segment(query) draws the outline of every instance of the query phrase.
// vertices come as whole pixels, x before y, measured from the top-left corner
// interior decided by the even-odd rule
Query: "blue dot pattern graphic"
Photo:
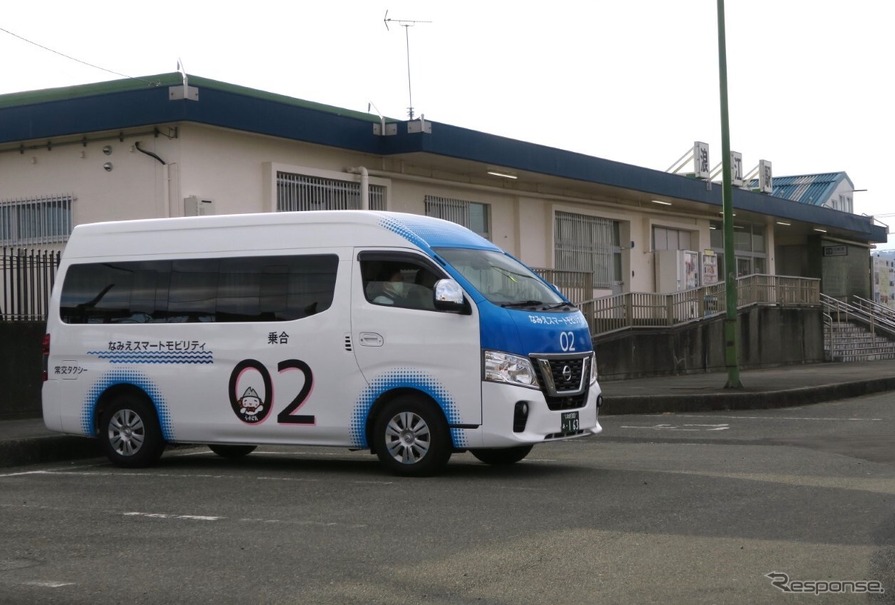
[[[431,255],[433,247],[455,247],[488,249],[496,251],[501,251],[493,243],[460,225],[448,221],[438,220],[428,217],[409,215],[398,220],[388,217],[382,218],[380,223],[382,227],[399,235]]]
[[[101,378],[89,389],[82,406],[81,425],[83,434],[88,437],[95,437],[94,420],[98,398],[111,386],[122,384],[132,385],[144,391],[150,398],[155,408],[163,436],[166,441],[173,441],[175,437],[172,419],[164,397],[159,389],[146,375],[139,371],[126,369],[115,369],[103,374]]]
[[[374,403],[383,393],[400,388],[409,388],[426,393],[439,405],[450,425],[462,424],[460,414],[454,401],[449,392],[433,377],[419,370],[411,368],[396,368],[373,379],[360,395],[353,411],[351,420],[350,433],[353,446],[359,449],[369,448],[366,437],[366,426],[370,411]],[[451,428],[453,448],[466,448],[466,437],[463,430]]]
[[[430,251],[429,245],[413,231],[408,228],[403,224],[395,220],[389,218],[385,218],[381,220],[381,225],[388,230],[393,232],[403,237],[423,250]]]

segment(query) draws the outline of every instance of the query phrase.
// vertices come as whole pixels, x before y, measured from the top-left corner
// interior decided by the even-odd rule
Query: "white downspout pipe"
[[[370,210],[369,195],[369,174],[366,167],[361,166],[359,167],[349,168],[348,172],[361,174],[360,193],[360,206],[361,210]]]

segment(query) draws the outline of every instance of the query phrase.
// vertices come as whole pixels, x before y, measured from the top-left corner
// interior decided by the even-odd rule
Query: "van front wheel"
[[[130,394],[117,397],[105,410],[101,415],[99,437],[102,448],[112,463],[123,467],[134,468],[150,466],[159,460],[165,445],[153,406],[146,400]]]
[[[407,476],[430,476],[442,470],[451,456],[451,446],[449,430],[442,414],[434,403],[415,396],[402,396],[386,404],[377,418],[374,428],[373,439],[377,455],[382,463],[394,473]]]

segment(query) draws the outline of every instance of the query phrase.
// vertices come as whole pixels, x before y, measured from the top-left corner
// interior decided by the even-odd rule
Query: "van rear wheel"
[[[487,449],[473,449],[469,452],[479,460],[485,463],[493,465],[508,465],[516,463],[522,460],[529,454],[534,445],[526,445],[507,448]]]
[[[118,466],[132,468],[147,467],[158,461],[164,449],[165,444],[154,408],[146,399],[133,394],[124,394],[116,397],[101,415],[99,437],[102,448],[111,462]]]
[[[443,415],[435,403],[417,396],[405,395],[387,403],[378,416],[374,426],[373,441],[378,458],[393,473],[406,476],[430,476],[442,470],[449,460],[452,450],[449,430]]]

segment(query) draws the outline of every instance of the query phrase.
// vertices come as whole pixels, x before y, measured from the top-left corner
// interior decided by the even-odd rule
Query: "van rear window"
[[[96,323],[258,322],[296,320],[327,310],[332,304],[339,261],[337,254],[320,255],[266,256],[71,264],[65,275],[61,296],[60,314],[63,322],[73,324]]]

